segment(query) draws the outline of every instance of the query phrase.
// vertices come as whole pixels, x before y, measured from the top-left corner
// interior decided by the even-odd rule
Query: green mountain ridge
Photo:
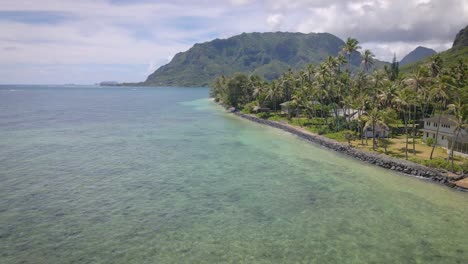
[[[330,33],[310,33],[268,32],[266,33],[245,33],[225,39],[218,39],[195,45],[187,51],[176,54],[172,60],[152,73],[142,85],[153,86],[209,86],[219,75],[230,75],[237,73],[255,74],[268,80],[278,78],[281,74],[289,69],[298,70],[309,64],[316,65],[331,55],[336,57],[344,45],[344,41]],[[351,64],[353,68],[359,67],[361,63],[360,53],[355,52],[351,57]],[[375,67],[383,67],[387,62],[376,61]]]

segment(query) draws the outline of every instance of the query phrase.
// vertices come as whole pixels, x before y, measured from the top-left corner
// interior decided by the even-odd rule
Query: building
[[[292,102],[294,101],[288,101],[280,104],[281,110],[283,113],[288,114],[296,114],[297,109],[298,107]]]
[[[429,138],[433,138],[435,143],[436,134],[437,134],[437,145],[445,148],[450,149],[454,140],[456,136],[455,130],[456,126],[455,117],[450,115],[437,115],[432,117],[423,119],[424,123],[424,128],[420,130],[423,132],[423,140],[425,141]],[[457,141],[454,147],[454,151],[463,154],[468,154],[468,132],[465,127],[465,129],[461,130],[458,136]],[[439,129],[438,134],[437,133],[437,129]]]
[[[347,121],[358,120],[359,116],[365,114],[367,113],[365,111],[361,111],[360,115],[359,114],[359,110],[349,108],[345,109],[339,108],[336,109],[336,113],[334,109],[330,110],[329,114],[330,116],[334,116],[338,115],[340,117],[344,117]]]
[[[374,132],[375,132],[375,137],[378,138],[387,138],[389,135],[390,128],[387,125],[383,124],[376,124],[374,128],[376,130],[374,131],[373,130],[372,125],[367,125],[364,127],[363,136],[366,138],[373,138],[374,136]]]
[[[256,106],[253,108],[253,112],[255,113],[270,112],[271,112],[271,109],[267,107],[264,107]]]

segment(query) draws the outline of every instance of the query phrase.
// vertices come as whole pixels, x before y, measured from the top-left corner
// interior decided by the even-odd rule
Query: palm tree
[[[362,55],[361,54],[362,60],[361,64],[364,65],[365,70],[367,73],[369,69],[373,64],[374,66],[375,60],[375,55],[368,49],[366,49]]]
[[[351,54],[354,52],[359,52],[357,51],[362,48],[359,46],[359,42],[356,39],[348,37],[345,44],[342,48],[342,52],[347,54],[348,56],[348,64],[351,64]],[[350,70],[350,67],[349,68]]]
[[[366,125],[372,127],[373,135],[373,150],[376,150],[377,141],[376,140],[376,127],[377,125],[381,127],[386,126],[391,123],[393,123],[395,119],[396,119],[394,110],[390,108],[383,109],[379,109],[377,106],[373,106],[375,107],[368,113],[368,121]],[[385,150],[385,154],[387,152],[386,147],[386,143],[384,146]]]
[[[413,99],[415,95],[414,91],[410,89],[406,88],[399,91],[398,91],[397,95],[398,95],[395,99],[395,103],[398,110],[403,114],[404,122],[404,127],[406,136],[405,149],[405,158],[407,161],[408,157],[408,120],[410,115],[411,115],[410,111],[408,111]]]
[[[439,54],[435,54],[437,55],[433,55],[431,58],[430,68],[432,77],[434,78],[439,76],[442,70],[443,66],[443,62]]]
[[[412,72],[408,78],[404,80],[404,83],[416,93],[415,100],[413,100],[414,104],[412,104],[413,110],[412,136],[413,138],[413,155],[416,155],[415,148],[415,144],[416,130],[415,125],[416,121],[417,107],[420,102],[427,101],[423,99],[426,97],[427,86],[426,88],[427,82],[427,71],[424,67],[419,67]],[[424,118],[426,107],[423,104],[422,114]]]
[[[447,86],[446,85],[442,78],[442,76],[438,76],[436,85],[432,91],[431,90],[433,101],[434,99],[434,106],[435,110],[440,109],[444,109],[445,105],[446,105],[446,101],[448,98],[446,91]],[[432,160],[434,151],[437,144],[439,132],[440,125],[438,125],[437,128],[435,136],[435,140],[432,147],[430,156],[430,160]],[[442,113],[439,113],[438,118],[438,124],[440,124]]]
[[[273,104],[274,112],[277,112],[277,101],[281,93],[281,85],[276,81],[272,81],[270,85],[268,87],[266,99],[271,100],[271,101]]]
[[[453,116],[452,120],[455,124],[454,133],[456,134],[455,139],[452,140],[449,157],[451,161],[452,172],[454,172],[454,148],[457,143],[460,132],[464,129],[466,125],[464,123],[466,116],[464,118],[463,113],[463,102],[459,101],[458,102],[448,105],[448,110],[452,112]]]

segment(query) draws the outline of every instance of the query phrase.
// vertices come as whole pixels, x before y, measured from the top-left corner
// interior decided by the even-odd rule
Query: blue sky
[[[123,0],[2,0],[0,7],[0,83],[70,83],[85,84],[109,80],[134,82],[143,80],[158,67],[165,64],[178,52],[185,51],[194,44],[218,38],[224,38],[245,32],[287,31],[294,32],[329,32],[343,39],[349,36],[357,38],[364,48],[370,48],[379,59],[390,60],[395,52],[400,58],[420,44],[441,51],[450,47],[456,33],[468,23],[468,0],[361,0],[357,1],[335,0],[235,0],[201,1]]]

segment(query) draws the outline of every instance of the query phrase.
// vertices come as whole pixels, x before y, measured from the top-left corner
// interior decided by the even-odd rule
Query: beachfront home
[[[370,125],[366,125],[364,128],[363,136],[367,138],[373,138],[375,132],[375,137],[378,138],[385,138],[389,136],[390,129],[387,125],[383,124],[376,124],[374,128],[375,131],[373,131],[373,127]]]
[[[256,106],[253,108],[253,112],[255,113],[270,112],[271,112],[271,109],[267,107],[264,107]]]
[[[435,143],[436,134],[437,134],[437,145],[445,148],[450,150],[452,143],[456,137],[455,129],[456,123],[454,120],[455,117],[450,115],[437,115],[432,117],[423,119],[424,123],[424,128],[420,130],[423,132],[423,140],[425,141],[429,138],[433,138]],[[456,143],[454,146],[454,151],[463,154],[468,154],[468,133],[467,129],[462,129],[459,134]],[[439,129],[438,134],[437,133],[437,129]]]
[[[356,120],[359,118],[358,110],[349,108],[347,109],[338,108],[337,110],[336,108],[336,113],[334,109],[330,110],[329,114],[330,116],[334,116],[338,115],[340,117],[344,117],[347,121]],[[361,115],[366,113],[363,111],[361,111]]]
[[[281,110],[283,113],[288,114],[295,114],[297,107],[298,106],[294,105],[293,101],[288,101],[280,104]]]

